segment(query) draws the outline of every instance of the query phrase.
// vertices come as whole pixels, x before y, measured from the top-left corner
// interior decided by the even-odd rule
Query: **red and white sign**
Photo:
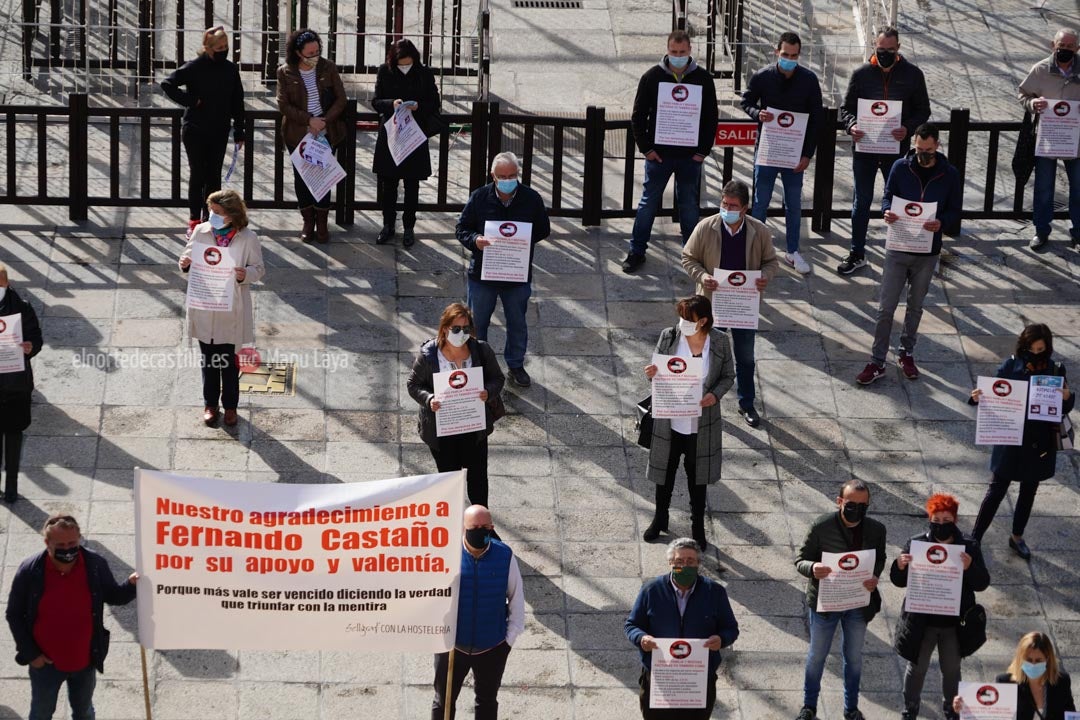
[[[711,301],[715,327],[724,328],[757,329],[760,321],[760,303],[761,293],[756,286],[756,280],[761,277],[761,271],[729,271],[716,268],[712,275],[719,285],[712,293]]]
[[[757,142],[758,132],[757,125],[752,122],[726,122],[718,122],[714,142],[715,146],[726,147],[754,146]]]
[[[1035,156],[1068,159],[1077,158],[1080,154],[1080,100],[1048,99],[1048,107],[1038,118]]]
[[[871,549],[841,553],[822,553],[820,562],[830,568],[831,573],[818,583],[816,612],[845,611],[851,609],[868,606],[871,592],[865,588],[864,583],[872,578],[876,556],[876,550]]]
[[[482,366],[433,373],[434,392],[440,408],[435,412],[437,437],[443,437],[486,430],[487,426],[485,402],[480,399],[480,393],[485,390]]]
[[[857,106],[857,129],[864,133],[863,138],[855,143],[855,150],[861,153],[896,155],[900,154],[900,142],[893,137],[892,131],[901,127],[902,102],[895,100],[874,100],[859,98]]]
[[[702,104],[702,88],[698,84],[660,82],[658,86],[656,117],[654,119],[654,133],[653,142],[657,145],[695,147],[701,144],[700,133],[700,120]]]
[[[1022,444],[1024,431],[1024,423],[1027,416],[1028,382],[1024,381],[980,376],[977,380],[977,387],[981,392],[977,408],[975,444],[980,445],[1009,445],[1018,446]]]
[[[486,221],[483,236],[492,243],[482,250],[481,279],[485,281],[524,282],[528,280],[531,261],[531,247],[532,223],[516,221]]]
[[[233,308],[238,286],[235,276],[236,263],[230,248],[211,246],[200,243],[194,243],[191,250],[186,301],[187,308],[217,312],[231,312]]]
[[[651,652],[650,709],[673,708],[704,708],[706,704],[706,675],[708,667],[709,651],[704,647],[705,639],[695,639],[655,638],[658,648]]]
[[[22,345],[23,341],[22,320],[20,313],[7,316],[0,317],[0,374],[22,372],[25,368],[25,355]]]
[[[963,571],[962,554],[965,550],[964,545],[957,545],[911,541],[910,548],[911,561],[908,567],[907,593],[905,597],[905,609],[909,612],[951,616],[959,616]]]
[[[703,363],[700,357],[667,356],[658,354],[653,356],[652,362],[658,369],[652,380],[652,410],[654,418],[675,419],[701,417],[702,381]]]
[[[904,199],[894,195],[892,201],[893,212],[897,215],[896,220],[886,225],[886,250],[892,251],[924,254],[932,252],[934,233],[924,228],[927,222],[936,219],[937,202],[921,202]]]
[[[961,720],[1014,720],[1017,711],[1018,685],[1014,683],[1000,684],[977,682],[959,682],[958,694],[962,701]]]
[[[779,110],[770,107],[765,110],[773,115],[773,119],[761,124],[761,134],[754,163],[759,165],[793,169],[801,162],[803,147],[810,114]]]

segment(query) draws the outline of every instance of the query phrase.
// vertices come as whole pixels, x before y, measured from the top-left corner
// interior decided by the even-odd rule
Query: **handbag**
[[[1035,164],[1036,132],[1036,124],[1030,112],[1025,112],[1012,160],[1012,168],[1018,187],[1026,186],[1033,172]]]
[[[442,114],[440,105],[427,115],[422,124],[425,135],[429,138],[440,134],[445,130],[449,128],[449,123]]]
[[[653,429],[653,417],[651,413],[652,401],[651,394],[636,404],[636,416],[635,429],[638,433],[637,444],[644,448],[650,448]]]
[[[972,655],[987,641],[986,633],[987,619],[986,611],[980,604],[976,603],[963,614],[957,627],[957,634],[960,657],[966,657]]]
[[[492,422],[498,421],[507,414],[506,406],[505,406],[501,392],[489,398],[488,402],[492,415]]]

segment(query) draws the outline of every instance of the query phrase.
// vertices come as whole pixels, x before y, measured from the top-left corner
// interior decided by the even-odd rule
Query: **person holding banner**
[[[1061,666],[1059,657],[1049,636],[1043,632],[1033,631],[1024,635],[1019,642],[1007,671],[997,676],[995,682],[999,684],[1014,683],[1018,686],[1016,720],[1067,720],[1066,713],[1076,712],[1076,708],[1071,688],[1071,677]],[[964,703],[958,695],[953,701],[953,711],[962,713]]]
[[[539,193],[520,182],[521,164],[515,153],[501,152],[493,158],[491,166],[492,182],[472,192],[456,224],[456,238],[471,254],[467,274],[467,302],[475,318],[476,338],[486,342],[490,320],[497,302],[501,299],[506,321],[506,337],[503,355],[511,382],[524,389],[531,385],[531,378],[524,367],[528,341],[527,312],[532,290],[532,260],[536,244],[550,235],[550,224],[546,208]],[[485,252],[489,247],[493,259],[487,263]]]
[[[1025,109],[1041,119],[1052,100],[1080,102],[1080,61],[1076,58],[1080,49],[1080,32],[1070,27],[1057,30],[1051,47],[1052,54],[1034,65],[1018,88],[1018,98]],[[1028,246],[1033,250],[1043,249],[1048,242],[1054,210],[1055,187],[1058,157],[1035,157],[1034,172],[1033,219],[1036,234]],[[1074,248],[1080,245],[1080,147],[1076,147],[1070,157],[1063,158],[1068,185],[1068,207],[1071,224],[1071,241]]]
[[[196,225],[206,219],[205,197],[221,188],[221,176],[231,126],[236,153],[244,144],[246,135],[243,85],[238,65],[228,59],[229,42],[227,33],[221,25],[204,31],[198,58],[182,65],[161,82],[161,88],[171,100],[185,108],[182,120],[181,134],[190,169],[188,193],[189,219],[187,235],[191,235]]]
[[[928,530],[913,537],[905,543],[902,554],[891,564],[890,577],[895,587],[908,588],[909,568],[912,562],[911,546],[914,541],[941,545],[962,545],[964,549],[959,555],[963,570],[960,597],[959,615],[946,615],[912,612],[902,610],[895,633],[894,647],[900,657],[908,661],[904,675],[903,691],[904,701],[903,720],[914,720],[918,717],[924,680],[933,650],[937,649],[942,678],[942,709],[947,720],[959,720],[952,706],[961,678],[961,659],[979,648],[968,646],[959,633],[961,618],[971,622],[978,611],[975,595],[990,586],[990,575],[985,565],[978,541],[963,534],[956,525],[959,505],[955,497],[941,493],[930,496],[926,504],[929,521]]]
[[[714,276],[714,270],[757,271],[762,274],[755,282],[758,291],[763,292],[778,270],[779,265],[769,231],[761,221],[749,216],[750,189],[743,181],[733,180],[723,185],[720,212],[701,221],[694,230],[682,253],[682,266],[696,286],[696,293],[710,299],[720,285]],[[755,360],[754,347],[756,330],[745,328],[730,328],[734,354],[740,415],[750,427],[760,426],[760,418],[754,406],[756,394],[754,382]]]
[[[691,507],[692,535],[702,550],[708,547],[704,526],[707,486],[720,480],[722,461],[722,424],[719,400],[731,387],[735,378],[731,347],[726,334],[714,328],[711,304],[705,296],[695,295],[677,302],[676,309],[679,319],[677,325],[662,330],[654,355],[702,358],[702,390],[700,417],[654,418],[649,456],[647,478],[656,485],[654,517],[642,537],[647,542],[653,541],[668,530],[670,502],[681,457],[683,461]],[[644,375],[652,382],[658,371],[657,365],[651,363],[644,368]]]
[[[420,53],[412,41],[402,38],[392,43],[387,54],[387,62],[379,68],[371,104],[381,119],[373,161],[372,171],[378,176],[380,204],[383,212],[383,224],[376,242],[384,245],[395,236],[396,210],[399,182],[404,184],[403,231],[402,245],[409,248],[415,241],[414,230],[420,182],[431,175],[431,164],[427,143],[415,149],[398,164],[391,153],[384,124],[403,108],[423,129],[430,117],[440,109],[440,99],[432,71],[421,63]]]
[[[990,463],[992,478],[980,507],[973,530],[973,537],[981,542],[1012,482],[1020,482],[1019,494],[1014,509],[1009,547],[1024,560],[1030,560],[1031,552],[1023,537],[1033,506],[1040,482],[1053,477],[1056,471],[1056,459],[1061,422],[1025,419],[1022,444],[1018,446],[993,445]],[[1026,326],[1018,338],[1014,354],[1002,362],[995,373],[995,377],[1027,381],[1036,376],[1066,376],[1065,364],[1053,360],[1053,334],[1048,326],[1040,323]],[[1073,409],[1075,399],[1065,381],[1061,390],[1061,418]],[[977,404],[981,395],[980,389],[973,389],[968,404]]]
[[[347,102],[345,89],[335,64],[321,55],[323,47],[320,36],[311,29],[304,28],[292,32],[286,40],[285,61],[277,70],[277,105],[282,115],[281,134],[290,156],[308,133],[319,141],[325,141],[333,152],[344,139],[346,131],[343,115]],[[331,204],[329,192],[318,198],[314,197],[294,165],[294,187],[303,222],[300,238],[302,242],[309,243],[316,239],[321,244],[329,241],[328,218]]]
[[[31,689],[30,720],[50,720],[54,714],[61,685],[66,682],[74,720],[92,720],[94,716],[93,697],[97,673],[101,672],[109,647],[109,632],[104,626],[104,605],[126,605],[135,599],[138,573],[132,573],[123,583],[117,583],[105,558],[82,546],[80,528],[74,517],[67,515],[53,515],[45,521],[43,530],[45,550],[26,558],[16,571],[12,582],[5,615],[15,643],[17,664],[28,666]]]
[[[645,159],[643,189],[635,217],[627,256],[620,267],[624,273],[633,273],[643,265],[655,218],[660,208],[664,192],[670,178],[674,175],[682,241],[685,245],[699,217],[702,163],[709,155],[714,142],[718,115],[714,80],[707,70],[699,66],[691,55],[691,39],[685,30],[674,30],[667,36],[667,54],[641,76],[635,96],[631,118],[631,126],[636,146]]]
[[[494,352],[486,342],[477,339],[474,318],[468,307],[460,303],[451,303],[443,311],[435,339],[424,342],[413,364],[407,383],[408,394],[419,404],[418,431],[423,442],[429,447],[439,472],[467,469],[467,493],[471,503],[486,506],[488,501],[488,436],[492,433],[497,411],[504,413],[501,397],[505,379]],[[464,368],[482,368],[484,388],[479,397],[485,404],[486,426],[484,430],[439,437],[436,416],[442,406],[434,382],[434,374]]]
[[[803,706],[796,720],[815,720],[822,676],[837,626],[841,627],[844,685],[844,720],[859,720],[863,717],[858,707],[862,668],[862,655],[867,626],[881,608],[881,596],[877,588],[880,575],[885,566],[886,530],[882,523],[867,516],[870,500],[870,487],[861,479],[851,479],[844,483],[836,500],[837,510],[820,516],[811,526],[795,559],[796,570],[808,580],[806,592],[810,638],[804,674]],[[862,605],[851,607],[854,603],[841,604],[837,610],[822,602],[825,590],[822,583],[843,582],[839,578],[850,560],[856,566],[863,563],[872,568],[871,576],[862,581]],[[828,560],[836,555],[838,565]]]
[[[876,36],[874,54],[851,75],[840,114],[840,119],[848,134],[853,138],[852,161],[854,188],[850,253],[836,270],[840,275],[848,275],[865,266],[865,243],[877,176],[881,174],[884,182],[894,162],[908,152],[911,136],[917,127],[929,120],[931,109],[925,78],[921,70],[899,53],[900,43],[898,30],[890,25],[880,29]],[[895,142],[895,149],[889,151],[874,144],[865,150],[861,143],[873,139],[867,134],[894,125],[884,139]],[[870,112],[863,116],[874,120],[874,127],[860,127],[860,100],[869,105]]]
[[[203,421],[208,426],[217,425],[219,396],[224,409],[224,424],[233,427],[238,423],[237,409],[239,402],[239,369],[237,352],[242,346],[254,344],[253,308],[250,287],[264,277],[265,269],[258,235],[248,227],[247,208],[241,196],[235,190],[221,190],[209,196],[207,202],[211,220],[196,227],[179,259],[179,267],[185,273],[190,273],[192,265],[192,253],[195,248],[217,248],[221,254],[228,254],[235,265],[231,307],[230,311],[214,311],[187,307],[188,338],[198,340],[202,354],[202,375],[204,404]]]
[[[901,224],[913,230],[914,238],[906,238],[904,244],[893,248],[891,239],[887,239],[875,329],[870,361],[856,378],[858,384],[867,385],[884,376],[895,311],[904,288],[908,288],[904,324],[900,337],[899,368],[908,380],[918,379],[919,373],[913,355],[925,297],[929,289],[942,247],[942,230],[959,223],[962,204],[962,190],[958,173],[940,151],[939,131],[936,125],[927,122],[915,130],[913,150],[893,164],[886,184],[883,205],[886,225]],[[926,207],[932,205],[936,210],[931,213]]]
[[[717,673],[722,660],[719,649],[731,646],[739,636],[739,626],[731,607],[726,591],[721,584],[700,574],[701,560],[703,551],[696,541],[684,537],[675,539],[668,545],[666,555],[671,570],[650,580],[643,585],[624,624],[624,631],[631,644],[638,648],[642,668],[639,680],[639,702],[643,720],[706,720],[711,717],[715,703]],[[672,638],[701,639],[708,654],[704,703],[696,709],[659,709],[651,702],[653,653],[661,650],[657,640]]]
[[[823,123],[824,111],[820,84],[816,74],[798,63],[801,52],[801,39],[795,32],[784,32],[779,38],[776,49],[776,62],[754,73],[742,95],[741,106],[744,112],[759,123],[758,141],[755,149],[753,217],[765,223],[777,176],[782,179],[785,214],[786,262],[801,274],[808,274],[812,268],[799,252],[801,225],[803,175],[816,149],[819,133]],[[781,122],[784,127],[794,125],[794,113],[805,117],[805,126],[801,143],[797,143],[790,162],[763,164],[761,155],[765,125],[776,125]]]
[[[11,287],[6,266],[0,262],[0,326],[0,342],[11,345],[10,350],[14,369],[7,371],[0,368],[0,459],[4,459],[6,475],[3,498],[8,504],[16,501],[22,447],[25,431],[31,423],[32,393],[34,386],[31,359],[41,351],[43,343],[42,331],[34,308]],[[21,339],[13,334],[17,326],[20,330]]]
[[[491,512],[484,505],[474,504],[465,510],[462,546],[461,573],[455,643],[452,653],[436,654],[434,664],[434,695],[431,720],[444,720],[446,716],[447,679],[453,666],[449,718],[455,718],[457,699],[465,678],[471,669],[473,674],[475,701],[474,720],[498,720],[498,693],[509,654],[514,643],[524,630],[525,614],[523,583],[518,563],[513,551],[496,536]]]

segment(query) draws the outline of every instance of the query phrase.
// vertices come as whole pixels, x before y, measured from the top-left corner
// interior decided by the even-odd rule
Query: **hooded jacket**
[[[852,73],[840,112],[840,119],[846,131],[850,134],[852,127],[857,124],[858,99],[901,101],[901,111],[901,124],[907,131],[907,136],[900,144],[899,155],[905,155],[910,148],[911,138],[918,127],[930,119],[931,108],[924,74],[919,68],[898,54],[894,64],[887,73],[877,65],[876,58],[862,65]]]
[[[937,211],[936,218],[941,221],[941,229],[934,233],[931,253],[909,253],[920,255],[939,255],[941,250],[943,229],[959,226],[962,203],[962,190],[958,172],[941,152],[936,152],[935,174],[924,184],[914,169],[916,152],[913,148],[906,156],[899,159],[893,164],[886,183],[882,205],[883,211],[891,210],[894,195],[908,201],[925,202],[937,202]]]
[[[31,354],[24,356],[24,370],[20,372],[0,374],[0,397],[4,397],[30,394],[34,388],[31,360],[41,351],[43,343],[42,333],[38,319],[32,306],[21,298],[17,292],[9,286],[0,303],[0,317],[8,316],[17,314],[21,316],[23,340],[32,344]]]
[[[712,76],[691,58],[684,72],[678,78],[669,66],[666,54],[659,62],[644,73],[640,79],[634,101],[631,119],[631,127],[638,150],[644,155],[655,150],[661,157],[688,158],[696,154],[706,157],[710,154],[715,138],[718,115],[715,86]],[[697,146],[681,146],[657,145],[655,141],[655,127],[659,86],[661,82],[677,83],[702,86],[701,110]]]

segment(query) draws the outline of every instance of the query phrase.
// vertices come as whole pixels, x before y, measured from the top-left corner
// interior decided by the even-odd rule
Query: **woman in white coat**
[[[241,196],[233,190],[221,190],[208,196],[209,220],[195,227],[179,260],[179,268],[186,273],[190,270],[193,249],[215,260],[224,249],[235,261],[232,311],[216,311],[190,308],[186,311],[189,337],[198,340],[202,354],[202,372],[204,403],[203,422],[211,426],[217,423],[219,416],[219,396],[224,409],[224,424],[230,426],[236,425],[239,399],[239,367],[236,353],[242,346],[254,344],[253,307],[249,287],[263,278],[265,271],[259,238],[248,226],[247,209]]]

